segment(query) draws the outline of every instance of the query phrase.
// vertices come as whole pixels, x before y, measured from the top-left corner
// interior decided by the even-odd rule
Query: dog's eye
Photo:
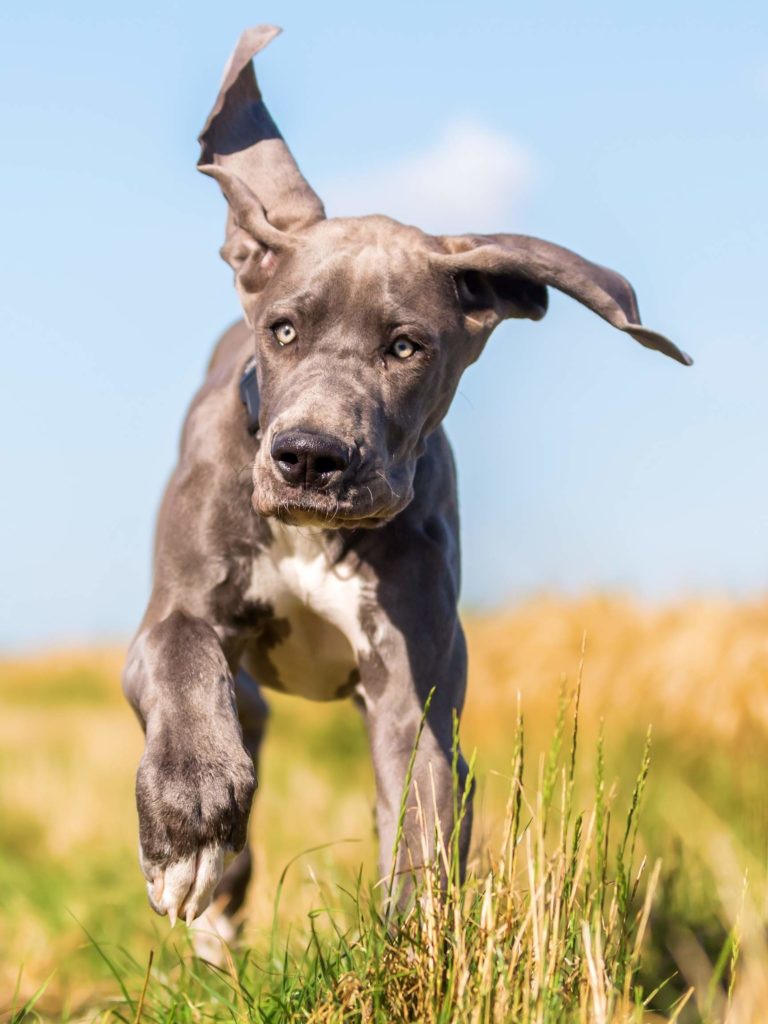
[[[401,336],[394,341],[390,348],[390,353],[400,359],[407,359],[413,356],[419,348],[417,344],[405,336]]]
[[[282,346],[286,346],[292,343],[297,338],[297,332],[293,325],[288,320],[282,320],[272,325],[271,330],[277,342]]]

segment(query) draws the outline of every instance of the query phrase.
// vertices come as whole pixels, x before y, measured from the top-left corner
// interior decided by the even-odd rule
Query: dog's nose
[[[337,439],[331,436],[306,432],[292,431],[279,433],[272,442],[271,453],[284,480],[292,486],[304,485],[317,488],[324,487],[346,470],[350,464],[349,450]]]

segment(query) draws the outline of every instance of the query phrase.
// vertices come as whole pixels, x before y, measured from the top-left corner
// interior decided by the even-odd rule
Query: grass
[[[478,744],[475,837],[469,877],[463,887],[456,883],[452,843],[423,879],[420,897],[402,921],[386,922],[375,874],[371,774],[362,727],[351,707],[275,700],[254,827],[259,874],[250,903],[246,942],[223,972],[193,958],[182,925],[173,930],[147,910],[136,861],[132,777],[141,744],[137,727],[118,695],[119,654],[92,652],[20,660],[0,667],[0,1019],[192,1021],[625,1021],[658,1020],[751,1022],[765,1019],[768,991],[765,895],[768,819],[763,780],[768,745],[768,606],[709,603],[645,610],[619,600],[539,601],[504,614],[468,619],[472,680],[461,740],[466,751]],[[577,732],[575,694],[584,632],[588,639]],[[435,898],[440,866],[451,880],[447,900]],[[654,726],[650,772],[646,730]],[[19,1008],[37,996],[34,1008],[19,1017]],[[526,714],[525,743],[517,701]]]

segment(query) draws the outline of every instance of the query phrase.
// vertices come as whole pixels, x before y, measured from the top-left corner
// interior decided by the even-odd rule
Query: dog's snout
[[[349,466],[351,461],[348,448],[340,441],[332,436],[299,431],[291,431],[278,434],[272,442],[271,454],[283,479],[292,486],[304,485],[317,488],[325,486],[345,472]]]

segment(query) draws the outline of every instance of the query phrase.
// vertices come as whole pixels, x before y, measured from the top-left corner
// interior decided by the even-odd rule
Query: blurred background
[[[471,677],[463,734],[465,750],[480,745],[474,864],[480,864],[502,813],[520,691],[531,743],[528,783],[534,787],[562,687],[571,695],[584,653],[579,800],[591,800],[596,735],[604,728],[608,777],[622,820],[649,723],[656,737],[641,834],[641,854],[664,863],[646,959],[646,992],[670,977],[657,1001],[662,1010],[693,985],[690,1020],[721,1020],[734,934],[741,936],[743,1021],[763,1020],[768,991],[766,912],[768,712],[768,401],[768,348],[763,301],[767,228],[768,11],[764,4],[650,1],[632,8],[601,0],[535,5],[498,0],[374,5],[283,0],[276,5],[135,2],[122,7],[77,0],[0,9],[0,112],[9,150],[1,163],[3,366],[0,376],[0,548],[0,1021],[22,966],[22,992],[30,993],[54,972],[42,1004],[53,1021],[112,998],[116,985],[84,932],[135,959],[139,989],[148,950],[179,941],[148,909],[138,869],[132,787],[142,737],[118,690],[124,646],[148,599],[153,522],[185,413],[217,335],[240,314],[228,269],[218,257],[226,209],[215,183],[196,173],[197,141],[229,52],[243,26],[274,20],[286,30],[258,59],[258,75],[270,110],[330,214],[385,212],[433,231],[517,231],[548,238],[625,274],[636,287],[644,320],[694,356],[691,370],[642,348],[557,292],[544,322],[503,324],[464,379],[447,423],[459,466]],[[352,886],[361,860],[374,872],[371,776],[362,724],[347,705],[318,707],[276,697],[254,833],[260,884],[252,891],[248,940],[258,944],[269,933],[276,882],[290,857],[327,842],[291,869],[281,912],[294,923],[316,902],[319,882]],[[507,471],[488,494],[489,436],[506,451]]]
[[[689,371],[637,345],[559,294],[543,323],[515,322],[498,328],[480,362],[466,374],[447,425],[458,455],[464,528],[465,602],[472,607],[543,592],[621,591],[654,600],[698,593],[744,596],[763,592],[768,568],[768,475],[762,470],[768,423],[768,347],[760,297],[765,273],[768,59],[765,5],[651,1],[632,11],[608,2],[525,4],[505,0],[375,5],[284,0],[278,5],[137,2],[118,7],[77,0],[69,4],[6,5],[0,13],[4,55],[0,71],[0,108],[10,151],[0,167],[4,241],[0,279],[4,355],[0,386],[2,564],[0,644],[11,650],[52,642],[124,637],[135,627],[148,591],[152,524],[184,415],[216,337],[239,313],[229,270],[218,256],[226,210],[215,183],[195,172],[196,138],[215,96],[225,61],[242,27],[271,19],[286,30],[258,59],[258,72],[269,108],[331,214],[386,212],[436,231],[518,230],[555,241],[624,273],[636,287],[645,323],[671,337],[697,361]],[[508,470],[487,501],[488,435],[505,446]]]

